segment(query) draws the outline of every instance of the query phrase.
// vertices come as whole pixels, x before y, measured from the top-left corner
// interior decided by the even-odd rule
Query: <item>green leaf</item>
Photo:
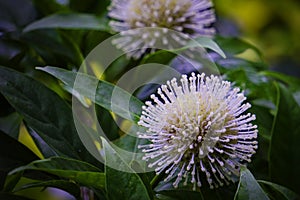
[[[71,194],[78,199],[80,199],[80,190],[79,185],[76,184],[72,182],[64,180],[53,180],[49,181],[37,182],[30,183],[23,185],[22,186],[15,189],[14,188],[14,192],[18,192],[22,190],[25,190],[30,188],[43,187],[52,187],[60,189],[65,191]]]
[[[40,83],[20,73],[10,69],[2,67],[0,67],[0,74],[2,75],[0,78],[0,91],[14,108],[21,114],[28,125],[37,132],[44,141],[58,154],[78,159],[80,158],[94,163],[98,163],[84,147],[77,133],[74,123],[71,109],[57,94]]]
[[[285,186],[295,191],[299,191],[300,185],[299,179],[298,181],[296,177],[300,177],[300,173],[299,169],[300,163],[300,148],[299,144],[300,138],[300,125],[299,121],[300,117],[300,106],[296,102],[291,93],[282,85],[278,85],[278,99],[277,112],[274,120],[272,134],[271,146],[270,147],[269,156],[270,166],[269,164],[270,175],[273,181]]]
[[[253,102],[251,102],[252,104],[252,108],[248,111],[251,113],[255,113],[256,117],[256,119],[255,123],[258,127],[258,136],[257,140],[258,140],[259,147],[254,156],[251,163],[249,163],[248,168],[248,169],[252,171],[256,178],[263,179],[267,179],[268,177],[268,163],[269,159],[268,158],[268,154],[271,137],[271,131],[274,116],[270,113],[270,108],[266,108],[265,106],[258,105]]]
[[[300,107],[300,79],[295,77],[291,76],[276,72],[270,71],[261,72],[267,76],[273,77],[274,78],[288,85],[288,89],[292,92],[293,92],[293,96]]]
[[[83,56],[80,49],[78,45],[74,40],[74,37],[68,32],[61,31],[53,29],[40,29],[32,32],[28,32],[22,36],[22,41],[26,42],[30,48],[35,50],[37,55],[30,55],[33,56],[38,56],[42,58],[43,64],[48,63],[53,65],[64,66],[80,66],[83,60]],[[41,63],[40,58],[35,58],[35,60],[39,60],[38,64]],[[35,66],[37,61],[35,61],[34,64]]]
[[[251,173],[246,167],[242,167],[241,170],[240,181],[234,199],[237,200],[268,200],[269,198],[263,190],[259,185],[252,174]]]
[[[281,81],[289,85],[290,89],[293,91],[300,91],[300,79],[298,78],[297,78],[280,73],[272,71],[261,71],[263,72],[259,72],[263,75],[271,77]]]
[[[0,120],[0,130],[7,134],[16,139],[18,139],[19,134],[19,130],[21,122],[22,122],[22,117],[17,113],[15,112],[5,117],[1,117]]]
[[[222,74],[225,73],[229,73],[234,70],[238,70],[240,69],[251,72],[256,72],[261,70],[265,68],[266,67],[265,64],[261,63],[258,63],[254,62],[239,58],[227,57],[229,58],[223,59],[216,59],[215,62],[218,66],[219,67]]]
[[[226,56],[222,49],[219,46],[213,39],[206,37],[199,37],[195,39],[190,41],[183,47],[179,49],[171,50],[171,52],[176,52],[180,53],[181,51],[196,47],[204,48],[209,49],[215,52],[221,56],[221,57],[226,58]]]
[[[69,3],[69,7],[73,10],[77,10],[75,11],[86,13],[86,12],[98,14],[102,14],[103,12],[107,12],[107,8],[111,2],[110,0],[103,0],[99,1],[89,0],[85,1],[77,0],[69,0],[68,3]]]
[[[198,46],[209,49],[219,54],[221,57],[226,58],[226,56],[224,52],[220,47],[213,39],[206,37],[201,37],[194,39],[196,40],[198,44],[197,46]]]
[[[273,198],[274,200],[279,199],[292,200],[296,200],[300,198],[297,194],[287,188],[277,184],[271,182],[260,180],[258,180],[258,182],[262,187],[266,186],[270,188],[271,189],[269,193],[268,191],[269,196],[272,196],[276,194],[274,193],[279,193],[280,195],[279,197]]]
[[[106,109],[111,111],[113,105],[114,112],[118,115],[126,119],[137,122],[141,114],[141,110],[143,103],[138,99],[134,97],[129,93],[114,85],[105,81],[96,79],[95,77],[89,76],[85,74],[73,72],[59,68],[46,66],[48,67],[38,67],[37,69],[44,71],[54,76],[60,80],[65,84],[71,87],[73,87],[76,76],[80,76],[81,83],[80,88],[76,88],[77,92],[83,96],[92,99],[90,100],[95,100],[95,103]],[[119,98],[115,98],[112,106],[112,101],[111,99],[113,92]],[[94,85],[98,85],[97,90],[93,91]],[[125,104],[128,102],[125,100],[129,100],[129,105]]]
[[[100,125],[107,138],[111,141],[120,138],[120,135],[124,134],[118,125],[115,121],[113,117],[109,111],[99,106],[96,107],[97,118]]]
[[[15,168],[20,166],[25,165],[35,160],[36,160],[40,159],[31,151],[24,145],[19,142],[1,131],[0,132],[0,184],[0,190],[3,186],[5,177],[9,171]],[[9,190],[14,187],[17,182],[20,179],[17,177],[11,183],[8,187],[8,191]]]
[[[164,50],[160,50],[158,51],[147,55],[142,59],[141,64],[152,63],[169,64],[176,56],[176,54],[169,51]]]
[[[12,138],[6,134],[0,131],[0,150],[1,148],[0,155],[0,170],[6,170],[4,171],[10,170],[16,167],[27,164],[32,161],[34,160],[38,160],[39,158],[31,151],[25,146],[23,144]]]
[[[23,32],[27,32],[39,29],[57,28],[66,29],[83,29],[96,30],[109,31],[109,26],[108,28],[107,22],[105,18],[99,18],[93,15],[86,14],[72,13],[62,13],[60,14],[54,14],[46,17],[40,20],[34,22],[26,27],[23,31]]]
[[[97,189],[103,189],[105,186],[105,174],[101,172],[98,168],[88,163],[77,160],[58,157],[53,157],[53,158],[35,161],[25,166],[20,167],[15,169],[8,175],[12,175],[16,173],[27,171],[27,170],[44,172],[64,178],[72,180],[78,183],[89,187],[93,187]]]
[[[106,185],[108,193],[109,199],[113,199],[136,200],[144,199],[143,200],[151,199],[147,191],[147,187],[146,187],[141,179],[134,171],[107,142],[103,137],[102,140],[103,149],[105,156],[105,161]],[[111,168],[107,164],[111,165],[115,165],[122,169],[133,173],[124,172]]]
[[[39,12],[40,12],[45,15],[48,15],[56,12],[69,11],[70,9],[65,6],[62,5],[57,2],[59,1],[53,0],[32,0],[32,1]]]
[[[145,56],[141,62],[141,64],[150,63],[155,63],[166,64],[170,63],[172,59],[176,57],[181,52],[190,48],[197,47],[206,48],[211,50],[217,53],[224,58],[226,58],[226,56],[222,50],[218,45],[218,44],[214,42],[211,38],[203,37],[199,37],[194,40],[190,41],[187,45],[179,49],[171,50],[165,51],[167,50],[161,50]]]
[[[262,55],[262,54],[258,48],[251,44],[239,38],[229,37],[230,38],[218,37],[216,39],[217,44],[220,45],[221,49],[225,52],[227,56],[232,55],[234,55],[242,53],[248,49],[252,49],[261,59]]]
[[[119,138],[113,141],[113,143],[122,149],[123,149],[130,152],[136,152],[137,150],[137,145],[138,147],[137,142],[138,138],[135,137],[130,135],[131,134],[126,134],[124,135],[123,135]]]

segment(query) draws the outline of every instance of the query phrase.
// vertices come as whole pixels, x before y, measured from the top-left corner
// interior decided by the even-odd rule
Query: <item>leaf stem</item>
[[[152,180],[151,180],[150,184],[152,188],[156,187],[159,182],[161,179],[162,175],[160,174],[157,175],[156,174]]]

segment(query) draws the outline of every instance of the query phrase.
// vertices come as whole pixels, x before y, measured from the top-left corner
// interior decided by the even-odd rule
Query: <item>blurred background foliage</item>
[[[249,1],[239,0],[214,0],[217,14],[219,18],[217,25],[221,34],[227,36],[238,36],[255,45],[262,51],[266,60],[270,67],[284,73],[291,75],[300,77],[300,58],[299,54],[300,50],[300,1],[296,0],[253,0]]]

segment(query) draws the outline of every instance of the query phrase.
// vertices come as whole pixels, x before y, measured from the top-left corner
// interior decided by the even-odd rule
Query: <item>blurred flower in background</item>
[[[112,19],[110,23],[111,26],[114,31],[121,32],[121,37],[116,40],[117,47],[126,51],[129,57],[139,58],[143,54],[146,52],[147,48],[154,46],[158,41],[170,48],[179,48],[175,44],[185,45],[188,37],[195,38],[201,36],[210,36],[214,35],[215,31],[211,25],[215,20],[215,16],[212,7],[212,2],[209,0],[157,0],[153,1],[147,0],[113,0],[110,9],[109,15]],[[173,34],[167,35],[169,29],[183,33],[182,35]],[[147,27],[158,28],[163,28],[162,30],[158,29],[151,30],[147,29],[142,29]],[[138,51],[133,51],[138,48],[140,48]]]

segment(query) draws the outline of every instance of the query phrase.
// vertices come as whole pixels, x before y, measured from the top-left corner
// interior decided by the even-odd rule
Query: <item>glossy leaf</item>
[[[138,121],[143,103],[139,100],[120,88],[115,86],[112,84],[102,80],[99,80],[94,77],[70,71],[65,70],[60,68],[50,67],[37,68],[54,76],[60,80],[65,84],[69,86],[73,87],[76,76],[80,76],[81,82],[82,84],[79,89],[78,93],[91,99],[91,100],[95,99],[95,103],[108,110],[112,110],[112,104],[111,97],[113,92],[116,93],[118,98],[114,99],[114,112],[120,116],[126,119],[133,121]],[[98,83],[97,91],[93,91],[93,87],[90,87]],[[129,106],[130,107],[126,106],[126,99],[130,99]],[[95,96],[93,99],[93,94]]]
[[[300,148],[299,144],[300,138],[300,125],[299,121],[300,117],[300,106],[297,104],[292,95],[288,90],[288,89],[281,85],[278,85],[278,100],[277,111],[273,126],[271,143],[269,155],[270,163],[269,168],[271,177],[273,181],[282,185],[286,186],[291,189],[295,191],[299,192],[300,184],[296,177],[300,177],[300,173],[299,169],[300,163]]]
[[[10,176],[11,175],[21,172],[28,171],[34,171],[45,172],[62,178],[66,178],[74,181],[78,183],[86,186],[93,187],[99,189],[103,189],[105,186],[105,174],[101,172],[98,168],[88,163],[76,160],[59,157],[53,157],[53,158],[36,161],[24,166],[17,168],[10,172]]]
[[[0,91],[14,108],[23,116],[27,124],[39,134],[48,145],[60,155],[91,161],[97,163],[93,157],[89,154],[81,142],[75,128],[72,115],[72,112],[70,108],[57,94],[38,82],[22,74],[8,68],[0,67],[0,74],[2,75],[0,78]],[[52,105],[55,101],[55,106]]]
[[[263,188],[264,186],[270,188],[270,191],[268,193],[269,196],[274,196],[273,198],[274,200],[279,199],[292,200],[296,200],[300,198],[297,194],[287,188],[277,184],[271,182],[260,180],[258,180],[258,182]],[[274,197],[275,193],[279,193],[280,196],[275,196]]]
[[[258,200],[256,199],[263,200],[269,200],[269,198],[257,182],[254,177],[251,173],[246,167],[242,167],[241,170],[240,181],[234,199],[237,200]]]
[[[110,162],[110,165],[115,165],[127,171],[131,171],[132,173],[125,172],[114,169],[106,165],[105,169],[106,177],[106,186],[109,198],[113,200],[115,199],[134,200],[145,199],[143,200],[151,199],[147,191],[147,187],[146,187],[141,179],[134,171],[112,147],[108,144],[104,138],[102,138],[102,142],[105,159],[106,164]]]
[[[197,46],[198,46],[209,49],[216,53],[220,55],[221,57],[226,58],[226,56],[222,48],[220,48],[220,47],[213,39],[205,37],[200,37],[195,39],[197,42]]]
[[[109,29],[107,25],[104,24],[108,23],[104,21],[104,18],[97,18],[96,16],[87,14],[71,13],[64,13],[62,14],[54,14],[46,17],[40,20],[36,21],[29,25],[24,29],[24,32],[27,32],[39,29],[55,28],[68,29],[84,29],[99,30],[108,31]]]

